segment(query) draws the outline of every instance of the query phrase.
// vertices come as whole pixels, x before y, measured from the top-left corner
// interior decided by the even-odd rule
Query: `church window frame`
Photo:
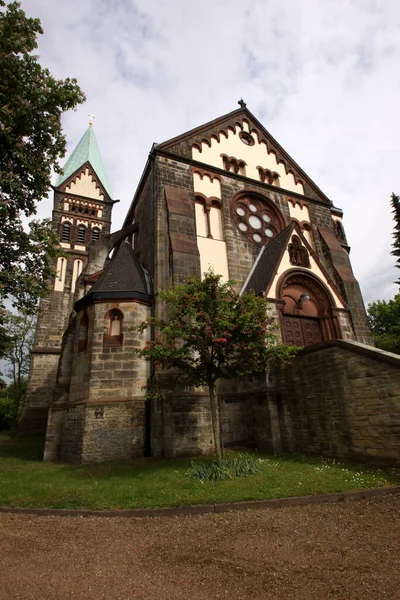
[[[243,131],[242,130],[239,134],[239,137],[244,144],[248,146],[253,146],[255,143],[255,141],[253,137],[250,133]]]
[[[103,335],[103,347],[119,347],[123,346],[123,341],[124,337],[123,332],[123,327],[124,313],[118,308],[114,307],[106,312],[105,318],[107,322],[105,327],[106,331]]]
[[[94,242],[98,241],[100,238],[100,234],[101,232],[99,227],[93,227],[91,231],[91,241]]]
[[[195,200],[196,233],[197,237],[201,237],[210,239],[214,239],[218,241],[224,241],[224,230],[222,214],[222,206],[220,200],[216,198],[207,198],[196,193]],[[196,207],[201,207],[203,207],[201,211]]]
[[[81,352],[87,349],[88,345],[89,318],[87,313],[85,312],[82,316],[79,322],[78,345],[78,352]]]
[[[267,198],[258,194],[251,192],[242,192],[234,198],[231,204],[231,215],[238,231],[250,241],[260,247],[265,246],[280,233],[285,226],[285,222],[281,213],[274,203]]]
[[[68,243],[70,243],[71,239],[72,224],[68,221],[64,221],[61,226],[61,242]]]
[[[76,242],[79,245],[86,245],[86,243],[87,229],[85,225],[81,224],[77,225]]]
[[[345,240],[345,235],[343,226],[340,220],[336,220],[335,218],[334,222],[336,235],[340,241],[344,242]]]

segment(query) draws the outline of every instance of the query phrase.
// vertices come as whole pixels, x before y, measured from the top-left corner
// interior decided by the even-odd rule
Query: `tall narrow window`
[[[81,259],[76,259],[74,262],[71,287],[71,292],[75,292],[76,282],[77,280],[82,271],[83,264]]]
[[[95,242],[99,240],[100,234],[100,229],[96,227],[92,229],[92,242]]]
[[[108,323],[107,326],[107,333],[104,333],[103,338],[103,346],[110,347],[122,346],[123,342],[123,334],[122,329],[123,313],[119,309],[113,308],[107,312],[106,317]]]
[[[57,259],[56,274],[54,285],[54,291],[63,291],[65,283],[67,266],[67,261],[65,257],[60,257]]]
[[[196,199],[195,205],[196,223],[196,230],[197,236],[208,237],[209,233],[208,218],[205,209],[205,205],[204,201]]]
[[[87,313],[85,313],[82,317],[80,321],[79,327],[78,350],[78,352],[82,351],[87,349],[88,341],[88,335],[89,319]]]
[[[70,242],[71,230],[71,224],[68,222],[64,222],[62,226],[61,237],[61,241],[64,242]]]
[[[224,240],[223,233],[223,229],[221,209],[219,205],[215,202],[212,202],[209,215],[210,227],[210,233],[212,238],[216,240]]]
[[[77,231],[77,243],[81,245],[85,245],[86,237],[86,227],[83,225],[79,225]]]

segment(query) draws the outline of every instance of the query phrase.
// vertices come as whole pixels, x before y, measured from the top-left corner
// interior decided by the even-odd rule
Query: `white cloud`
[[[131,200],[152,143],[162,141],[236,108],[236,102],[242,95],[250,109],[336,205],[343,209],[347,235],[352,248],[352,263],[367,300],[392,297],[398,287],[391,283],[399,276],[390,253],[392,222],[389,203],[391,191],[400,191],[398,171],[400,128],[400,87],[398,78],[400,17],[397,0],[344,0],[333,2],[287,0],[281,4],[267,0],[219,1],[155,0],[26,0],[21,3],[29,15],[40,17],[45,32],[40,41],[41,62],[57,77],[76,76],[88,99],[87,104],[64,117],[69,151],[75,146],[88,124],[87,112],[96,114],[95,131],[115,194],[122,201],[114,209],[114,228],[119,228]],[[50,201],[41,205],[40,215],[50,214]]]

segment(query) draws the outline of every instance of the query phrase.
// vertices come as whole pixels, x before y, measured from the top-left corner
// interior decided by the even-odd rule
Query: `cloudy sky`
[[[283,2],[267,0],[64,0],[21,0],[27,15],[41,18],[44,31],[39,44],[40,61],[58,78],[76,77],[87,96],[86,104],[63,118],[70,153],[88,126],[88,113],[95,113],[95,131],[114,193],[121,201],[114,209],[113,230],[119,228],[132,198],[152,143],[161,142],[237,108],[237,102],[242,96],[252,112],[336,205],[344,210],[344,220],[355,273],[361,284],[366,303],[379,298],[391,299],[398,289],[392,282],[400,275],[390,254],[393,223],[390,210],[391,191],[400,192],[400,3],[396,0],[289,0]],[[51,200],[41,202],[39,216],[50,216]]]

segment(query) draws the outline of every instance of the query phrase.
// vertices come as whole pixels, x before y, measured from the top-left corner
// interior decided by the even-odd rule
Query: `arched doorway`
[[[283,302],[282,311],[282,335],[284,343],[297,346],[304,347],[324,342],[328,340],[341,338],[340,329],[337,319],[333,314],[334,303],[330,294],[319,280],[307,273],[293,271],[283,276],[280,286],[280,298]]]

